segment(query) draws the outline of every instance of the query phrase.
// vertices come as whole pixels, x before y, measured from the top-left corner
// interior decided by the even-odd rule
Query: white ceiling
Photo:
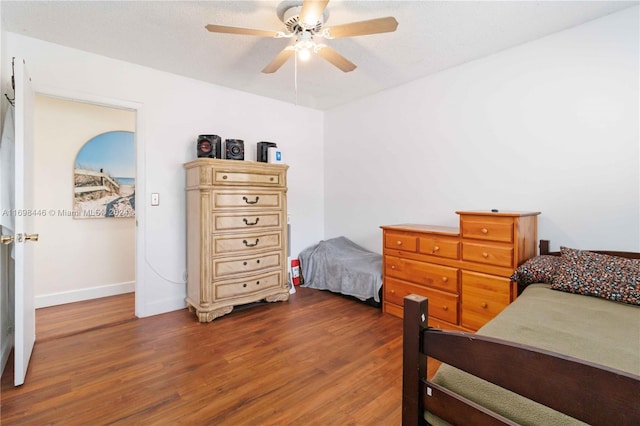
[[[220,85],[314,108],[327,109],[425,76],[583,23],[626,8],[638,5],[638,1],[353,1],[333,0],[328,5],[329,17],[325,27],[393,15],[399,23],[397,32],[325,41],[329,45],[358,66],[355,71],[344,73],[317,56],[299,65],[296,91],[293,59],[274,74],[262,74],[261,69],[292,40],[212,33],[205,30],[206,23],[276,31],[285,29],[275,12],[280,1],[13,1],[1,0],[3,28],[12,32]]]

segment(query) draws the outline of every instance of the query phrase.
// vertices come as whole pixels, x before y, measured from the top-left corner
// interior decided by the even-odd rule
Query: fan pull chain
[[[295,105],[298,106],[298,54],[297,50],[298,49],[294,50],[294,83],[295,101]]]

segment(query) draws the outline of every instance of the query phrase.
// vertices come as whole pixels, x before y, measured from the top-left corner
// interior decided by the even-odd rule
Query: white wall
[[[145,316],[184,307],[186,256],[184,171],[182,165],[196,157],[195,145],[198,134],[213,133],[223,137],[243,139],[247,147],[247,159],[255,159],[255,143],[263,140],[276,142],[283,150],[290,168],[288,175],[288,203],[292,218],[292,253],[296,254],[305,247],[323,238],[323,116],[321,112],[213,85],[22,36],[14,33],[6,33],[7,50],[3,56],[3,62],[12,56],[24,57],[35,90],[47,93],[73,93],[78,98],[113,99],[138,105],[137,144],[145,149],[137,163],[143,165],[143,172],[138,171],[136,207],[139,225],[137,243],[142,255],[138,257],[136,307],[137,315]],[[160,193],[160,207],[150,207],[150,195],[153,191]]]
[[[381,225],[407,222],[458,226],[457,209],[539,210],[539,238],[550,239],[553,249],[562,246],[640,251],[639,60],[638,8],[635,7],[437,74],[329,111],[325,117],[325,237],[344,235],[374,251],[381,252]]]
[[[41,182],[34,190],[35,208],[47,214],[34,217],[34,227],[39,233],[38,249],[34,253],[36,307],[42,307],[133,291],[135,278],[135,218],[77,219],[70,216],[73,206],[73,170],[77,155],[87,141],[103,133],[111,131],[126,131],[135,132],[135,113],[131,111],[36,95],[34,121],[35,167],[35,182]]]

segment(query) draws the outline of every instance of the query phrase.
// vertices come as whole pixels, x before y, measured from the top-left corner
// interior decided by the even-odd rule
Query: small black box
[[[197,143],[197,158],[222,158],[221,143],[221,137],[217,135],[199,135]]]
[[[233,139],[225,139],[225,158],[231,160],[244,160],[244,144],[243,140]]]
[[[268,148],[271,147],[277,147],[277,144],[272,142],[258,142],[257,145],[257,154],[256,152],[258,162],[263,162],[267,163],[268,161]]]

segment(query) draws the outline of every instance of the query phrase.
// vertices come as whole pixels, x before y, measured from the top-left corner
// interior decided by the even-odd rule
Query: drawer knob
[[[254,222],[249,222],[247,218],[243,218],[244,223],[248,226],[252,226],[258,224],[259,220],[259,216],[258,218],[256,218]]]
[[[257,263],[259,264],[260,263],[260,259],[257,259],[256,262]]]
[[[486,228],[482,228],[481,231],[483,234],[487,234],[488,233],[488,229]]]
[[[247,284],[245,283],[243,283],[243,287],[247,287]]]
[[[392,265],[391,268],[393,270],[395,270],[396,266],[395,268],[395,265]]]
[[[255,243],[251,244],[246,241],[248,240],[243,240],[243,244],[247,247],[254,247],[258,245],[260,239],[256,238]]]
[[[395,290],[393,288],[390,292],[391,294],[395,294]]]
[[[487,304],[486,302],[482,302],[481,305],[482,308],[485,309],[486,309],[488,305]]]
[[[433,251],[434,253],[440,250],[439,246],[434,246]]]
[[[398,240],[396,244],[399,246],[403,245],[402,244],[402,241]]]
[[[243,200],[244,200],[246,204],[254,204],[258,203],[259,199],[259,196],[257,196],[255,197],[255,201],[249,201],[249,199],[245,196],[243,196]]]
[[[244,263],[243,261],[243,266],[246,266],[247,264],[246,260]]]
[[[274,182],[272,181],[274,181],[274,177],[270,177],[270,181]]]
[[[228,176],[227,175],[223,175],[222,178],[224,180],[228,179]]]
[[[488,253],[484,252],[483,251],[482,255],[484,258],[488,258]]]
[[[443,310],[446,311],[448,310],[448,306],[444,305],[446,306],[443,306]]]
[[[260,281],[258,281],[257,280],[256,285],[260,285]]]

